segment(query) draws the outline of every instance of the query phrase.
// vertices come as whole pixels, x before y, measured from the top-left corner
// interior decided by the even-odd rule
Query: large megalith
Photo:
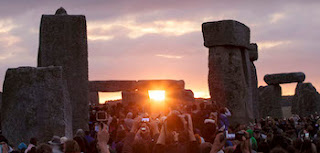
[[[87,39],[86,20],[84,15],[68,15],[66,11],[62,8],[57,10],[56,15],[42,15],[40,30],[40,40],[38,58],[38,67],[44,67],[52,65],[57,66],[63,66],[63,75],[66,80],[73,110],[73,130],[80,128],[88,131],[88,62]]]
[[[305,117],[314,113],[317,112],[319,113],[320,109],[320,96],[315,87],[310,83],[298,83],[296,88],[292,103],[292,109],[291,109],[293,114],[297,114],[301,116]]]
[[[259,98],[258,85],[257,75],[256,68],[254,64],[254,60],[255,62],[258,58],[258,48],[257,44],[253,43],[251,43],[248,50],[249,54],[250,61],[249,66],[250,64],[251,79],[252,91],[252,105],[253,113],[255,118],[259,118],[259,101],[258,103]]]
[[[7,137],[11,144],[16,146],[21,142],[28,142],[31,137],[36,137],[41,142],[47,143],[51,139],[53,135],[66,136],[72,139],[72,112],[71,105],[65,81],[64,81],[62,73],[62,67],[41,67],[37,68],[27,67],[18,67],[20,68],[9,69],[7,70],[3,87],[3,101],[1,109],[1,114],[2,132],[5,137]]]
[[[233,114],[230,122],[246,123],[253,119],[252,110],[252,102],[250,67],[249,54],[247,50],[250,42],[250,29],[242,23],[232,20],[225,20],[221,21],[202,23],[202,29],[204,40],[204,46],[209,47],[209,69],[208,80],[211,99],[220,107],[224,107],[225,106],[229,108]]]
[[[293,72],[291,73],[282,73],[272,74],[268,74],[264,76],[264,81],[269,85],[274,85],[287,83],[291,83],[295,82],[302,83],[305,79],[305,74],[302,72]]]
[[[282,118],[283,116],[281,105],[282,93],[280,85],[270,85],[268,86],[260,86],[259,89],[259,111],[260,117],[264,117],[269,116],[278,118]]]

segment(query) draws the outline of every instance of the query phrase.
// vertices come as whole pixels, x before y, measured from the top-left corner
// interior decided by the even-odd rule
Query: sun
[[[165,100],[165,90],[150,90],[148,91],[150,99],[157,101],[161,101]]]

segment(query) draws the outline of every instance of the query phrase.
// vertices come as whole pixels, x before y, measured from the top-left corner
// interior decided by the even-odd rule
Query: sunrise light
[[[165,90],[150,90],[148,91],[150,99],[156,101],[161,101],[165,100]]]

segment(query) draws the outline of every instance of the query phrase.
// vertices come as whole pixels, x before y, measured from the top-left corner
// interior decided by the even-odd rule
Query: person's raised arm
[[[223,148],[224,144],[225,146],[226,139],[224,135],[224,133],[220,133],[216,135],[214,142],[211,149],[210,153],[216,153]]]
[[[110,153],[109,150],[108,146],[108,142],[110,137],[108,132],[107,129],[107,125],[103,123],[102,122],[103,127],[101,129],[101,125],[99,128],[100,128],[97,134],[97,145],[101,152],[102,153]]]
[[[225,113],[226,116],[231,116],[232,115],[228,108],[225,108],[226,112]]]

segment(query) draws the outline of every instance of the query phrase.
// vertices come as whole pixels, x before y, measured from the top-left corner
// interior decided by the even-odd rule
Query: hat
[[[53,136],[53,137],[50,142],[49,140],[48,143],[52,145],[56,145],[61,144],[60,137],[58,136]]]
[[[27,149],[27,145],[26,144],[22,142],[22,143],[19,144],[18,147],[19,150],[26,149]]]
[[[61,144],[65,143],[68,139],[67,137],[61,137],[60,140]]]

